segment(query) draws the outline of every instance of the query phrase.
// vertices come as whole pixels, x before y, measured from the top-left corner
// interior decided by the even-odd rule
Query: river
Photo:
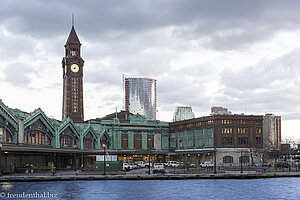
[[[128,199],[133,200],[137,199],[148,200],[164,199],[168,200],[181,199],[223,199],[227,200],[253,199],[257,200],[264,199],[300,199],[300,178],[272,178],[272,179],[224,180],[154,180],[132,181],[72,181],[50,182],[6,182],[0,183],[1,187],[0,197],[5,197],[5,199],[10,199],[20,197],[19,199],[24,198],[31,199],[35,197],[50,197],[48,199],[86,199],[90,200],[99,199],[103,200],[120,199]]]

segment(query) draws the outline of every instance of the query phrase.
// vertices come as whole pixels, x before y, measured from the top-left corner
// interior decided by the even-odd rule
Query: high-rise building
[[[80,122],[84,120],[83,103],[83,69],[84,61],[81,57],[81,53],[80,48],[81,48],[81,44],[74,28],[74,25],[72,25],[71,31],[65,45],[65,56],[62,61],[63,75],[63,100],[62,117],[62,121],[69,117],[76,122]]]
[[[280,148],[281,138],[281,116],[276,116],[272,114],[266,114],[263,118],[263,124],[264,142],[264,148],[271,149],[278,149]]]
[[[125,78],[125,110],[130,112],[134,114],[139,114],[143,115],[149,120],[156,120],[156,81],[155,79],[145,78]]]
[[[231,115],[232,113],[230,110],[229,112],[227,108],[219,107],[212,107],[211,110],[211,115]]]
[[[192,107],[184,106],[177,106],[175,110],[173,118],[173,122],[184,120],[191,119],[195,118],[194,114],[192,110]]]

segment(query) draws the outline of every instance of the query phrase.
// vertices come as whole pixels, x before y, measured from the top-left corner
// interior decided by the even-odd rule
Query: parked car
[[[200,167],[204,168],[213,167],[214,167],[214,164],[209,161],[205,161],[205,162],[200,164]]]
[[[145,162],[145,167],[149,167],[149,162]],[[154,163],[153,161],[151,162],[150,163],[150,167],[153,167]]]
[[[165,168],[163,163],[156,163],[154,164],[154,168],[153,172],[154,174],[159,172],[160,173],[165,173]]]
[[[123,163],[123,171],[129,171],[130,169],[130,165],[129,167],[128,163]]]
[[[289,166],[290,165],[286,162],[279,162],[275,164],[275,167],[280,168],[288,168]]]
[[[168,167],[178,167],[179,165],[177,161],[168,161],[167,164]]]
[[[128,165],[129,165],[130,170],[135,169],[137,169],[137,164],[133,163],[129,163]]]
[[[144,161],[140,161],[139,160],[138,165],[140,168],[144,168],[145,166],[145,165]]]

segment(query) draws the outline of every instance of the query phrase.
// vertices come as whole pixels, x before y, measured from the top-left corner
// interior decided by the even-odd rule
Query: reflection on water
[[[27,194],[57,194],[58,199],[87,199],[91,200],[98,199],[141,199],[145,200],[150,199],[152,200],[157,199],[221,199],[259,199],[300,199],[300,178],[275,178],[273,179],[239,180],[156,180],[134,181],[77,181],[45,182],[22,182],[0,183],[1,191],[5,193],[16,194],[24,193]]]

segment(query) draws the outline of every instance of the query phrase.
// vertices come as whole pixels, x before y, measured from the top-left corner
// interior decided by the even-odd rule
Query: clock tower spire
[[[66,43],[64,46],[65,48],[65,56],[62,60],[63,76],[63,99],[62,116],[62,120],[65,120],[68,116],[76,122],[81,122],[84,120],[83,103],[83,71],[84,61],[81,57],[81,44],[78,37],[74,27],[73,20],[73,15],[72,17],[72,27]]]

